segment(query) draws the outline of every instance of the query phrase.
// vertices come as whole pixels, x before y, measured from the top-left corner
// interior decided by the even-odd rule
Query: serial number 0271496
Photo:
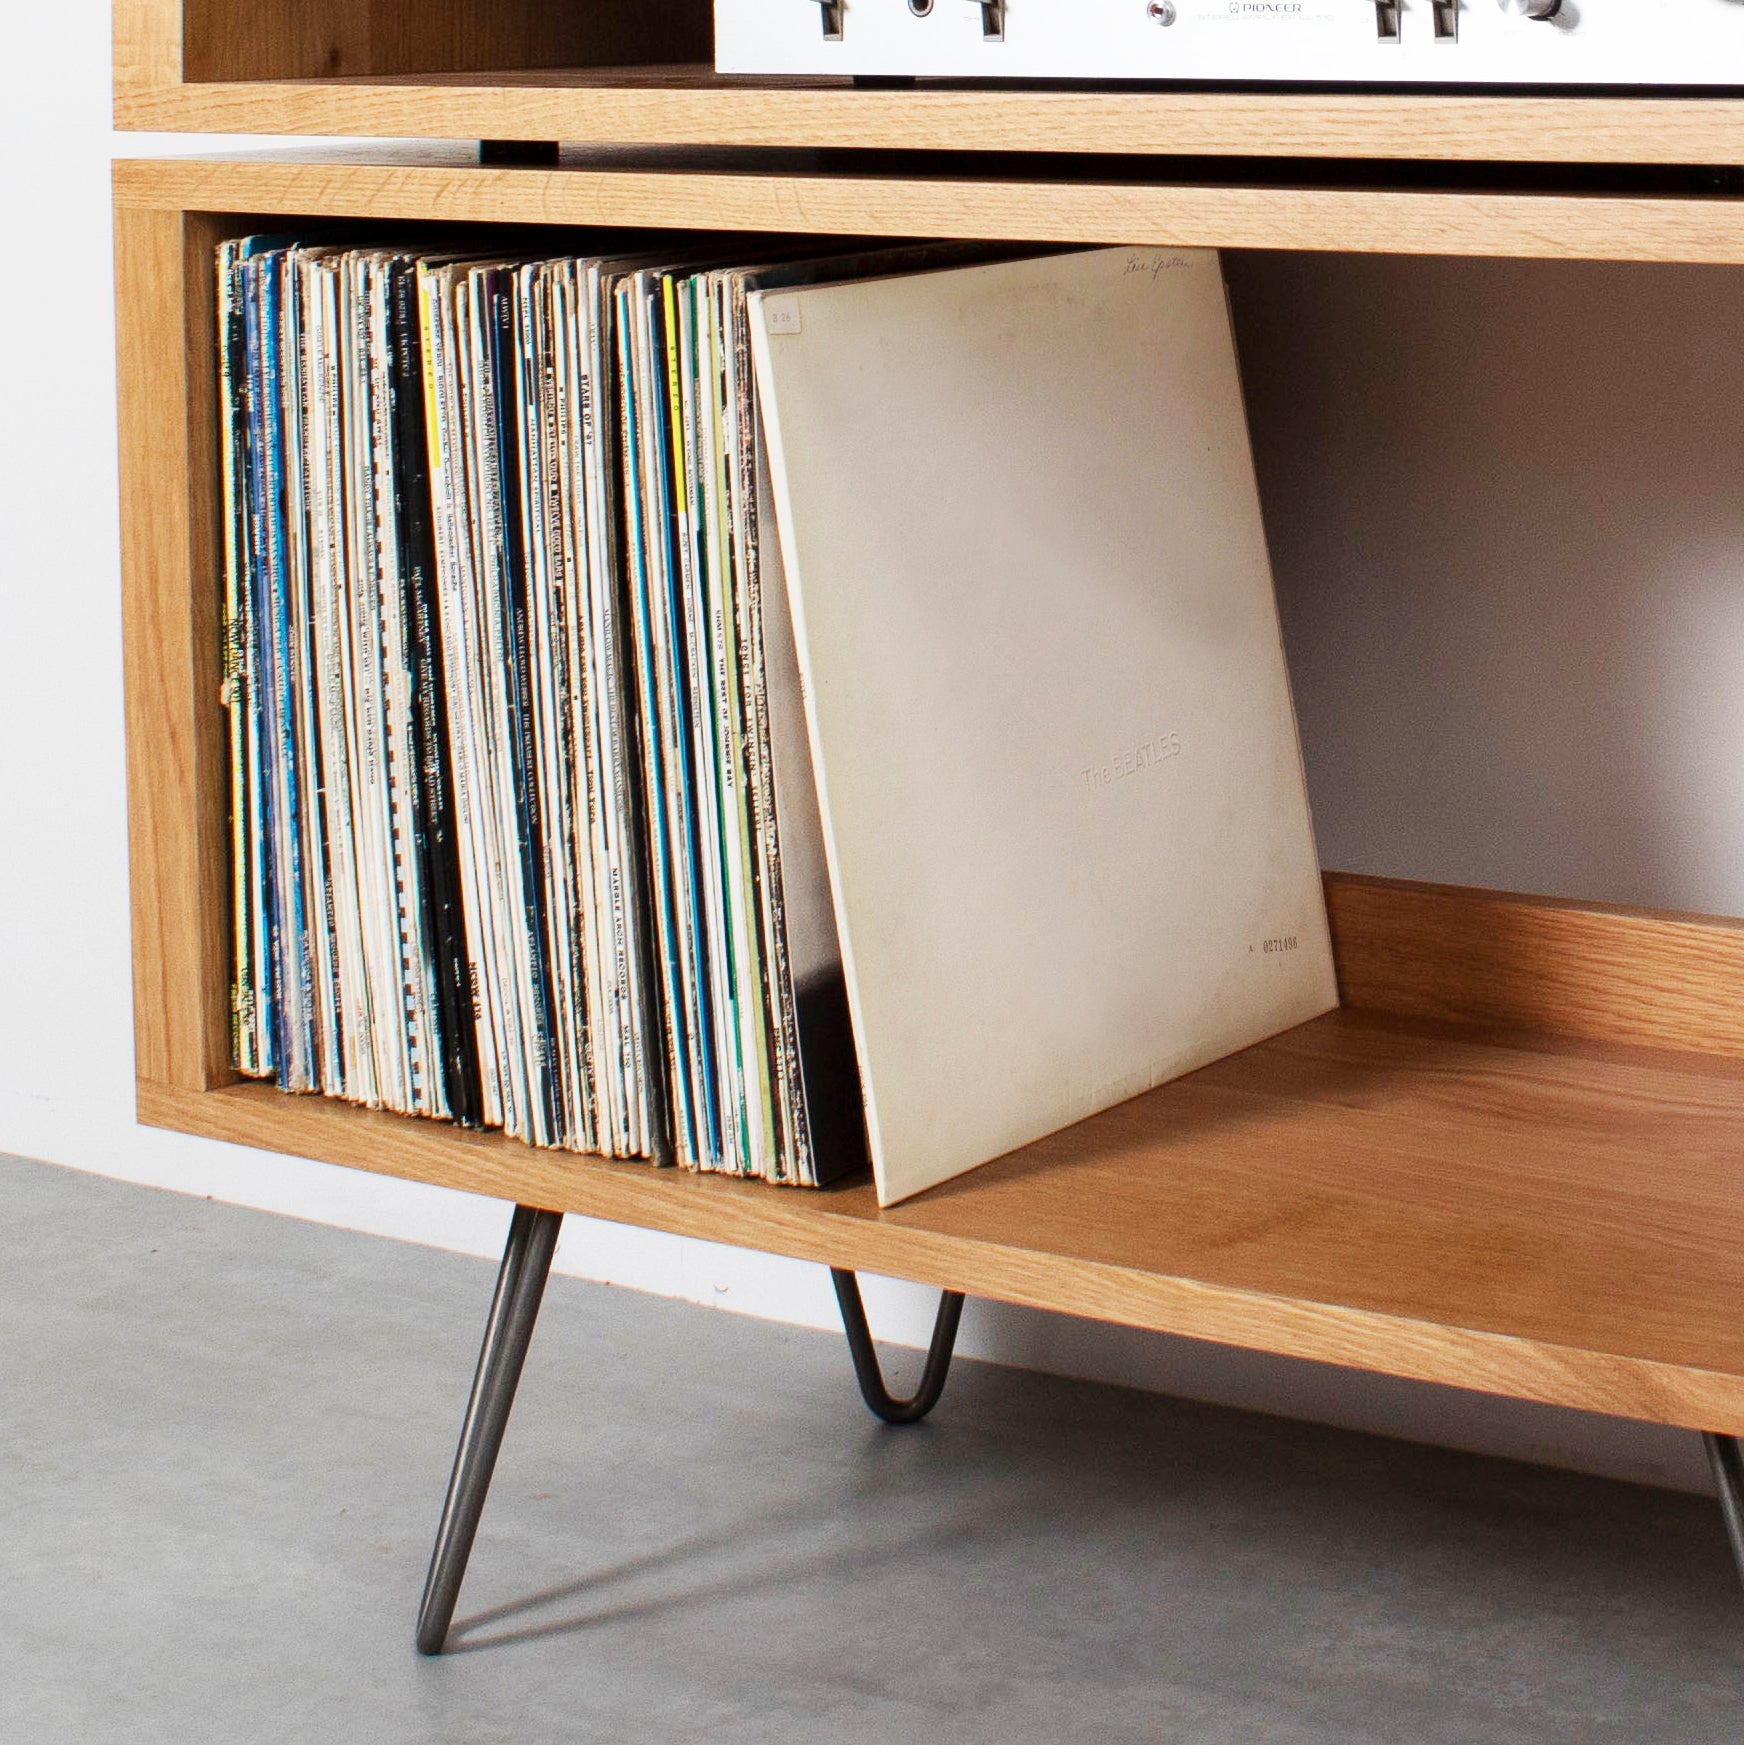
[[[1268,938],[1263,941],[1262,950],[1265,954],[1271,954],[1296,951],[1300,946],[1299,936],[1292,935]]]

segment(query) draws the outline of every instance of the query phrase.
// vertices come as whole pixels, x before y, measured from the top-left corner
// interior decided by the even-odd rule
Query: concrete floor
[[[842,1341],[559,1278],[553,1281],[460,1608],[462,1650],[432,1663],[412,1652],[411,1625],[493,1272],[485,1263],[30,1164],[0,1162],[0,1731],[8,1745],[529,1742],[1169,1742],[1173,1745],[1681,1745],[1744,1738],[1744,1615],[1715,1510],[1696,1499],[980,1365],[961,1364],[935,1420],[918,1431],[884,1431],[859,1408]]]

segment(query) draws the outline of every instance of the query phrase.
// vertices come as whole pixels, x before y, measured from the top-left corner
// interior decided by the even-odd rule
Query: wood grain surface
[[[869,1183],[818,1194],[536,1152],[511,1141],[254,1086],[197,1094],[141,1083],[140,1114],[145,1122],[716,1241],[919,1280],[981,1296],[1344,1365],[1690,1427],[1744,1431],[1744,1221],[1744,1073],[1730,1063],[1568,1044],[1536,1047],[1371,1015],[1339,1012],[1147,1095],[891,1210],[878,1211]]]
[[[136,1053],[140,1073],[191,1090],[230,1081],[228,875],[224,828],[226,785],[220,699],[220,565],[217,520],[213,226],[170,212],[117,211],[115,232],[124,634]]]
[[[553,5],[547,0],[281,0],[243,5],[233,0],[116,0],[117,90],[131,89],[143,68],[176,68],[195,90],[205,82],[451,75],[495,67],[538,69],[568,66],[604,68],[676,55],[708,56],[713,50],[709,0],[587,0],[585,5]],[[282,131],[258,111],[244,123],[251,130]]]
[[[707,19],[660,8],[637,35],[574,36],[517,47],[512,22],[527,13],[530,0],[488,9],[503,16],[465,45],[445,46],[439,26],[457,13],[458,0],[424,8],[439,29],[431,45],[381,34],[377,49],[329,62],[341,0],[298,0],[311,10],[306,25],[290,27],[286,2],[250,10],[205,0],[240,22],[196,25],[189,80],[182,84],[178,0],[117,0],[115,115],[121,127],[152,130],[414,137],[523,138],[619,143],[1572,163],[1736,164],[1744,161],[1744,103],[1735,98],[1204,92],[970,87],[925,83],[907,90],[855,89],[845,81],[721,77],[708,67]],[[612,61],[672,61],[689,53],[693,63],[604,68]],[[584,20],[589,7],[566,8],[571,21]],[[570,67],[551,65],[568,50]]]
[[[1337,942],[1341,997],[1345,1004],[1428,1018],[1744,1058],[1744,921],[1334,874],[1325,883]]]
[[[1722,263],[1744,262],[1744,202],[1722,198],[1377,191],[785,173],[634,167],[612,157],[555,168],[482,169],[442,147],[375,154],[385,161],[320,162],[297,158],[122,160],[113,170],[116,200],[128,208],[587,226],[649,226],[845,235],[927,236],[1147,245]]]

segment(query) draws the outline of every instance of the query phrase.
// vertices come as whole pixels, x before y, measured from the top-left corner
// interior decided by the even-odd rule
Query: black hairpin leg
[[[1732,1552],[1740,1577],[1744,1579],[1744,1451],[1737,1437],[1704,1432],[1703,1439],[1715,1480],[1721,1510]]]
[[[915,1424],[927,1416],[941,1397],[949,1371],[964,1301],[963,1293],[943,1292],[919,1388],[909,1400],[894,1399],[887,1390],[861,1298],[856,1275],[852,1270],[832,1268],[831,1272],[859,1386],[866,1404],[874,1414],[889,1424]]]
[[[549,1273],[562,1220],[560,1213],[517,1206],[510,1228],[419,1613],[416,1636],[417,1650],[426,1655],[440,1654],[446,1640]]]

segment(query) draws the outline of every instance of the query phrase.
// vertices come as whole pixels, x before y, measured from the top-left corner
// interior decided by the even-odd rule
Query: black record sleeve
[[[423,349],[419,319],[416,264],[397,260],[391,266],[392,366],[396,508],[413,698],[414,809],[425,931],[434,957],[440,1059],[449,1110],[457,1123],[474,1128],[483,1124],[483,1099],[474,1006],[475,978],[464,919],[437,586],[426,419]]]
[[[504,619],[509,644],[507,673],[522,881],[527,922],[532,1011],[523,1018],[531,1042],[527,1063],[531,1092],[542,1100],[548,1131],[562,1133],[556,1066],[556,1019],[546,946],[544,828],[534,731],[527,565],[522,542],[523,450],[518,366],[519,325],[514,272],[498,270],[489,275],[501,484],[506,593]]]

